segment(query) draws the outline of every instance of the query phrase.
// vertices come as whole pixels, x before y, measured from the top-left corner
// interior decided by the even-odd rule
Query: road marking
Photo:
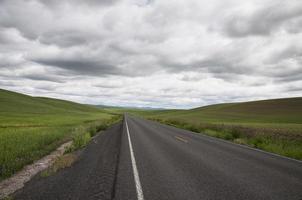
[[[302,161],[300,160],[299,160],[292,158],[281,155],[266,151],[256,148],[251,147],[249,146],[236,143],[225,140],[218,138],[214,138],[217,139],[222,140],[223,142],[236,145],[241,147],[256,151],[266,154],[276,157],[277,157],[288,160],[300,163],[302,163]]]
[[[207,135],[202,133],[202,135],[199,135],[194,132],[190,131],[190,133],[200,137],[206,137],[211,139],[212,140],[218,140],[225,143],[230,144],[244,148],[251,150],[256,151],[269,155],[276,157],[282,158],[283,159],[300,163],[302,163],[302,160],[299,160],[292,158],[281,155],[266,151],[252,147],[245,145],[236,143],[226,140]]]
[[[150,120],[148,121],[152,121],[154,123],[160,124],[160,125],[175,129],[184,131],[189,133],[195,136],[200,137],[206,137],[211,139],[215,141],[216,140],[218,140],[222,142],[239,146],[243,148],[249,149],[255,151],[256,151],[269,155],[276,157],[278,157],[287,160],[295,162],[302,163],[302,160],[298,160],[293,158],[288,157],[274,153],[266,151],[259,149],[236,143],[228,141],[224,139],[218,138],[211,136],[205,134],[201,132],[201,134],[199,134],[195,132],[184,129],[179,128],[169,125],[154,121]]]
[[[134,177],[136,187],[137,197],[138,200],[144,200],[144,197],[140,181],[138,172],[135,158],[132,146],[131,139],[129,132],[128,123],[127,125],[127,120],[125,119],[126,124],[126,128],[128,137],[129,145],[130,152],[132,165]]]
[[[187,143],[189,141],[183,138],[178,136],[174,136],[175,138],[183,142]]]

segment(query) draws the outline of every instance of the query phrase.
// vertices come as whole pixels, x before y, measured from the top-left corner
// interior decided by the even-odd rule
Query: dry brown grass
[[[53,165],[49,168],[41,173],[42,178],[43,177],[46,177],[51,175],[55,173],[61,169],[63,169],[69,167],[76,161],[77,157],[75,153],[68,153],[70,154],[65,154],[57,158]]]

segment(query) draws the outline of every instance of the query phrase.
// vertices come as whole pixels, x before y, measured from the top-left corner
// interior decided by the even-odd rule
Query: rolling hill
[[[112,115],[105,111],[92,106],[77,103],[69,101],[51,98],[39,97],[35,97],[1,89],[0,90],[0,127],[34,126],[43,126],[62,125],[80,123],[84,121],[92,121],[98,119],[106,118]]]
[[[146,115],[154,117],[174,119],[179,119],[183,120],[197,123],[201,122],[214,123],[256,123],[260,124],[264,123],[269,124],[269,123],[278,124],[295,124],[299,125],[302,124],[302,97],[292,98],[276,99],[256,101],[237,103],[230,103],[211,105],[192,109],[188,110],[172,110],[148,112]]]
[[[52,151],[65,141],[75,138],[82,138],[82,135],[88,136],[92,136],[98,131],[108,126],[116,120],[116,115],[110,113],[101,109],[91,106],[63,100],[43,97],[35,97],[5,90],[0,89],[0,179],[8,177],[20,169],[25,165],[31,163]]]
[[[287,98],[283,99],[276,99],[236,103],[231,103],[211,105],[188,110],[172,110],[141,112],[134,112],[134,113],[150,119],[199,133],[228,140],[237,143],[247,145],[267,151],[286,156],[298,159],[302,159],[302,98]]]
[[[6,90],[0,89],[0,112],[7,112],[30,113],[35,113],[40,114],[47,113],[70,112],[68,113],[75,112],[99,112],[100,110],[88,105],[80,104],[69,101],[51,98],[39,97],[34,97]]]

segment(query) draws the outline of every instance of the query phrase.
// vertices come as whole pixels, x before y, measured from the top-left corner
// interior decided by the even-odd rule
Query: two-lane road
[[[25,188],[17,193],[16,199],[99,199],[178,200],[224,199],[233,200],[237,199],[274,200],[302,200],[302,163],[297,161],[273,155],[217,139],[168,126],[134,117],[126,116],[123,122],[113,127],[96,138],[83,153],[79,161],[70,168],[61,171],[52,177],[34,180],[28,183]]]

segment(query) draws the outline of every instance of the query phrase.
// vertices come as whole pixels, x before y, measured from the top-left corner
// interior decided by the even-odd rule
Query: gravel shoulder
[[[43,178],[38,177],[34,178],[26,184],[24,188],[18,191],[13,195],[13,199],[27,200],[30,199],[34,200],[39,199],[43,200],[52,199],[112,199],[117,171],[117,166],[119,158],[122,129],[122,122],[120,122],[94,138],[87,146],[76,161],[71,167],[60,170],[59,172],[51,176]]]

